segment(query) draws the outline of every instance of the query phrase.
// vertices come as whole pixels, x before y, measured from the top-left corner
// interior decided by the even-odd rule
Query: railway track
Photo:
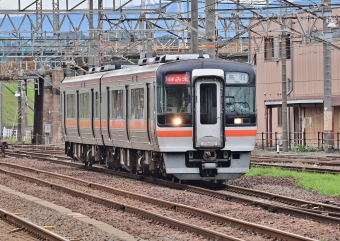
[[[256,154],[251,156],[251,162],[254,163],[281,163],[288,164],[286,163],[298,164],[302,164],[316,166],[327,166],[340,167],[340,157],[336,156],[310,156],[302,158],[298,155],[282,155],[278,156],[266,155],[260,155]]]
[[[16,228],[11,231],[12,232],[19,232],[23,231],[29,234],[29,236],[36,238],[31,240],[39,240],[60,241],[65,241],[69,240],[49,231],[44,228],[39,226],[20,217],[3,209],[0,209],[0,219],[10,224]],[[31,238],[26,236],[28,235],[23,235],[19,237],[21,238],[25,238],[25,240],[27,240]]]
[[[171,215],[161,215],[162,211],[154,212],[149,210],[154,208],[144,208],[144,205],[130,205],[125,203],[113,201],[111,199],[101,197],[88,193],[88,191],[84,192],[60,185],[47,181],[45,175],[61,179],[68,183],[75,183],[98,190],[99,190],[130,198],[143,202],[150,203],[174,212],[171,216],[179,212],[202,217],[203,219],[216,221],[217,223],[234,226],[251,232],[258,233],[268,236],[286,240],[314,240],[309,238],[268,227],[240,220],[204,210],[185,205],[153,198],[139,194],[125,191],[119,189],[85,181],[75,178],[54,173],[46,172],[30,168],[26,168],[9,164],[8,166],[14,169],[19,169],[32,172],[36,175],[44,175],[44,180],[34,177],[25,175],[21,173],[17,173],[1,170],[3,172],[14,177],[27,180],[61,191],[65,192],[74,196],[79,197],[120,210],[137,214],[137,215],[181,229],[187,230],[206,237],[221,240],[239,240],[239,239],[226,235],[222,232],[214,231],[218,228],[215,227],[214,230],[190,224],[173,218],[165,217]]]
[[[205,195],[211,196],[225,200],[238,202],[260,207],[271,212],[279,212],[302,217],[323,222],[339,224],[340,222],[340,208],[336,206],[322,203],[316,203],[269,193],[230,185],[219,185],[219,189],[224,191],[214,191],[210,188],[216,188],[218,185],[210,186],[205,188],[189,185],[175,183],[155,178],[143,176],[140,176],[124,172],[119,172],[99,167],[94,166],[92,167],[87,167],[89,170],[108,173],[145,181],[175,188]],[[21,153],[15,152],[15,155],[46,160],[60,164],[84,168],[84,165],[72,162],[63,156],[59,156],[25,151]],[[232,194],[230,193],[242,194],[241,196]],[[254,199],[253,197],[260,198],[265,200]],[[223,193],[227,191],[229,193]]]
[[[340,174],[340,159],[334,156],[322,157],[314,157],[302,158],[298,156],[284,156],[280,157],[260,156],[255,155],[251,157],[251,167],[272,167],[290,170],[319,173]]]
[[[293,198],[283,196],[251,189],[228,185],[221,184],[217,185],[208,185],[201,183],[202,186],[206,186],[206,188],[183,184],[174,183],[156,178],[139,176],[133,174],[108,170],[104,169],[109,173],[140,180],[146,181],[151,183],[160,184],[164,186],[169,186],[173,188],[184,190],[221,199],[228,201],[232,201],[260,207],[271,212],[278,212],[302,217],[328,223],[340,224],[340,207],[321,203],[315,203]],[[23,167],[7,163],[0,162],[0,165],[16,168],[31,172],[40,173],[51,176],[59,176],[58,174],[47,172],[25,167]],[[94,184],[79,180],[80,183],[87,186],[94,186],[97,184]],[[92,167],[87,168],[96,171],[102,171],[104,168]],[[217,188],[224,191],[215,191],[210,189]],[[63,177],[74,181],[77,180],[69,177]],[[243,196],[231,194],[233,193],[242,194]],[[252,198],[254,197],[261,198],[262,200]],[[79,168],[79,163],[75,165]],[[277,202],[285,204],[283,205],[277,204],[279,203]],[[272,203],[268,203],[267,199]]]
[[[199,182],[200,186],[196,186],[176,183],[156,178],[136,175],[130,173],[111,170],[101,167],[93,166],[86,168],[89,170],[108,173],[134,179],[143,180],[147,182],[152,183],[201,194],[211,196],[225,200],[239,202],[261,207],[264,209],[274,212],[280,212],[290,214],[288,215],[294,214],[298,216],[303,216],[309,218],[332,223],[339,223],[340,213],[340,207],[328,204],[311,202],[275,194],[231,185],[219,184],[212,184],[209,182]],[[84,168],[83,164],[73,162],[70,158],[63,156],[23,151],[25,152],[14,152],[14,155],[29,158],[36,158],[42,160],[46,160],[58,164],[68,165],[70,166]],[[268,201],[255,200],[249,197],[256,197],[285,204],[284,206],[275,203],[273,204],[266,202]],[[210,189],[217,189],[244,195],[248,197],[237,196],[229,193],[224,193],[221,191],[215,191]],[[329,219],[326,217],[335,217],[336,219]]]
[[[284,165],[280,164],[276,164],[260,163],[255,163],[251,162],[251,166],[254,167],[266,167],[270,168],[271,167],[284,169],[297,171],[301,171],[314,173],[329,174],[333,174],[337,175],[340,174],[340,169],[323,168],[317,167],[298,166],[291,165],[285,164]]]

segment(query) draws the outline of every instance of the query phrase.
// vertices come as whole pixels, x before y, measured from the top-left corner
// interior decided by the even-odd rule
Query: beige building
[[[322,29],[323,21],[308,13],[304,13],[299,15],[287,16],[285,29],[287,34],[286,45],[286,50],[287,104],[287,120],[290,144],[294,143],[312,145],[322,144],[323,132],[326,126],[330,127],[333,139],[333,148],[339,149],[340,115],[340,32],[339,17],[331,18],[337,28],[328,29],[332,32],[331,45],[331,110],[324,112],[324,95],[324,56],[322,39],[324,38]],[[259,25],[250,32],[250,62],[257,68],[257,98],[258,124],[257,145],[274,146],[282,136],[282,82],[281,39],[282,27],[272,21],[266,32],[266,21]],[[340,9],[333,9],[332,16],[340,16]]]

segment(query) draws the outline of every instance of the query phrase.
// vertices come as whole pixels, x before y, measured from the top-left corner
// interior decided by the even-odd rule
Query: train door
[[[64,92],[64,111],[63,115],[65,128],[64,127],[65,135],[67,135],[67,141],[74,142],[78,142],[80,137],[79,129],[78,127],[79,123],[78,112],[78,105],[79,97],[78,92],[75,91],[71,92]]]
[[[61,111],[62,109],[61,113],[60,118],[61,116],[61,124],[62,128],[61,128],[63,136],[66,141],[68,141],[67,133],[66,122],[66,96],[65,92],[66,91],[62,92],[61,97]]]
[[[111,89],[109,94],[110,98],[109,109],[110,107],[109,122],[110,136],[114,146],[125,147],[131,147],[128,129],[126,124],[128,119],[127,113],[129,108],[128,97],[128,89],[129,91],[128,85],[124,86],[115,86]]]
[[[77,99],[76,100],[76,114],[77,126],[76,124],[77,128],[77,132],[80,139],[81,138],[80,125],[81,125],[80,116],[81,116],[80,113],[80,95],[78,90],[77,89],[76,95]]]
[[[150,144],[149,128],[148,124],[147,106],[148,90],[146,85],[141,85],[130,88],[130,100],[131,106],[130,104],[129,127],[130,137],[132,144],[134,148],[148,148]]]
[[[91,126],[92,138],[95,139],[95,132],[96,124],[98,117],[96,116],[97,112],[97,108],[96,101],[98,92],[94,92],[94,89],[91,89]]]
[[[194,88],[195,94],[195,128],[194,147],[201,149],[210,149],[223,148],[225,143],[224,126],[224,116],[223,114],[224,110],[222,106],[223,105],[224,85],[220,78],[214,77],[208,76],[210,77],[202,77],[198,78],[195,82]]]

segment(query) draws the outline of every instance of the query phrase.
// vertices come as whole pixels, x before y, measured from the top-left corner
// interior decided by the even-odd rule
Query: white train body
[[[202,58],[187,60],[166,62],[165,55],[160,63],[66,78],[61,84],[62,121],[62,129],[67,154],[75,159],[91,165],[95,160],[104,163],[110,168],[121,168],[133,172],[155,172],[185,180],[208,180],[221,181],[238,178],[249,171],[250,154],[254,147],[257,128],[256,119],[255,93],[256,77],[255,70],[251,65],[223,60],[215,60]]]

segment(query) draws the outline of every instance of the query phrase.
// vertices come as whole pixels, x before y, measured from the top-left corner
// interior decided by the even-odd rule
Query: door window
[[[200,87],[200,123],[203,124],[216,124],[217,122],[217,99],[216,84],[201,84]]]

